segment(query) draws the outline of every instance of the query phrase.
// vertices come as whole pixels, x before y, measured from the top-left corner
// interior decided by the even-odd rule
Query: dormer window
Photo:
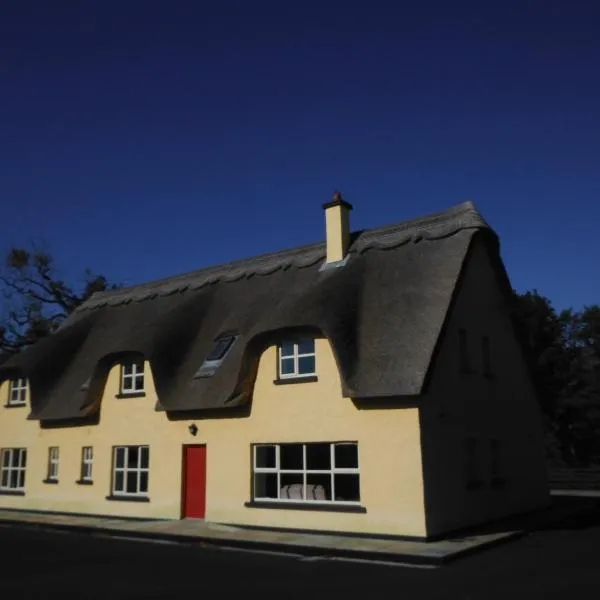
[[[144,363],[143,358],[122,363],[121,368],[121,387],[120,392],[122,396],[144,394],[145,389],[144,380]]]
[[[10,381],[8,403],[9,406],[21,406],[26,404],[27,384],[27,380],[23,378],[18,378]]]
[[[316,363],[315,340],[311,338],[306,339],[285,341],[280,344],[278,350],[279,358],[278,362],[279,374],[279,379],[290,379],[297,378],[312,377],[316,375]]]
[[[221,364],[227,354],[230,350],[237,338],[237,335],[223,335],[216,339],[212,348],[206,357],[200,368],[193,377],[198,378],[209,377],[213,375]]]

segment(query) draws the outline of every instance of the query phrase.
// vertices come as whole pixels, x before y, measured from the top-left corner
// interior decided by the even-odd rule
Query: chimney
[[[350,241],[350,237],[349,214],[353,207],[343,199],[340,192],[335,192],[331,202],[326,203],[322,206],[325,211],[326,227],[326,246],[327,250],[326,265],[337,263],[343,261],[347,253]]]

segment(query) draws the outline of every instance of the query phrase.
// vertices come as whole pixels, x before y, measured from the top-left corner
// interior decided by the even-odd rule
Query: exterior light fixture
[[[189,425],[188,429],[191,435],[195,437],[198,432],[198,428],[195,423],[193,423]]]

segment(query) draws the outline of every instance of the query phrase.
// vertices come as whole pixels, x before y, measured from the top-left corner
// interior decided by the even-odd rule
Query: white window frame
[[[23,378],[18,378],[10,380],[9,390],[8,405],[11,406],[22,406],[26,404],[27,392],[27,379]]]
[[[60,447],[54,446],[48,448],[48,460],[47,481],[58,481],[59,467],[59,459],[60,455],[59,448]]]
[[[311,377],[316,375],[316,346],[314,338],[307,338],[299,340],[286,340],[278,346],[278,375],[279,379],[294,378]],[[300,373],[299,360],[299,359],[306,357],[314,357],[315,368],[312,372]],[[312,341],[313,347],[312,352],[304,353],[299,353],[299,346],[302,342]],[[288,361],[293,358],[294,370],[290,373],[283,373],[282,365],[284,360]],[[283,344],[293,344],[293,353],[288,355],[282,355]]]
[[[81,481],[90,482],[92,481],[93,469],[93,446],[83,446],[82,449],[82,453],[81,472],[80,477]]]
[[[112,482],[111,487],[113,496],[138,497],[147,497],[149,485],[149,455],[150,449],[148,445],[129,445],[127,446],[117,446],[113,447],[113,465]],[[136,491],[127,491],[128,474],[132,472],[137,473],[136,482]],[[137,465],[133,467],[128,466],[129,453],[132,448],[138,449]],[[141,478],[141,473],[146,473],[147,490],[140,490]],[[142,459],[143,449],[147,449],[148,461],[148,467],[142,467]],[[120,450],[123,450],[123,467],[117,467],[118,462],[117,457]],[[122,481],[123,489],[117,489],[116,485],[118,473],[122,473]]]
[[[25,482],[27,455],[27,448],[3,448],[0,452],[0,490],[7,491],[24,491],[25,487]],[[13,485],[13,473],[17,473],[17,478],[16,485]],[[22,473],[22,484],[19,486],[19,473]]]
[[[358,442],[352,441],[343,442],[317,442],[317,444],[330,445],[330,468],[321,470],[307,469],[307,446],[316,443],[268,443],[252,444],[252,473],[253,489],[252,493],[254,501],[280,503],[296,503],[338,505],[349,505],[353,506],[360,505],[360,462],[358,448]],[[335,476],[339,474],[349,474],[358,476],[359,496],[358,500],[335,500]],[[331,499],[307,499],[307,475],[330,475]],[[281,475],[297,475],[302,474],[303,486],[303,499],[291,499],[281,498]],[[293,445],[302,446],[303,461],[301,469],[281,469],[281,448],[285,445]],[[256,495],[255,474],[277,474],[277,484],[278,498],[265,497]],[[356,447],[357,457],[357,467],[335,467],[335,446],[351,445]],[[257,460],[258,449],[262,447],[275,447],[276,458],[275,467],[257,467]]]
[[[145,361],[142,359],[136,359],[121,363],[121,378],[120,393],[123,395],[129,395],[145,393]]]

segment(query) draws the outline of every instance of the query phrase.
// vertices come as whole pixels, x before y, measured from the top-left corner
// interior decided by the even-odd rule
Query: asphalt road
[[[393,597],[403,599],[513,600],[517,598],[535,599],[600,598],[600,522],[571,523],[559,529],[534,533],[526,537],[457,561],[441,568],[429,569],[257,553],[107,538],[80,534],[50,532],[11,526],[0,526],[0,598],[73,598],[118,600],[128,598],[215,598],[222,600],[241,595],[259,599],[317,598],[334,599]]]

